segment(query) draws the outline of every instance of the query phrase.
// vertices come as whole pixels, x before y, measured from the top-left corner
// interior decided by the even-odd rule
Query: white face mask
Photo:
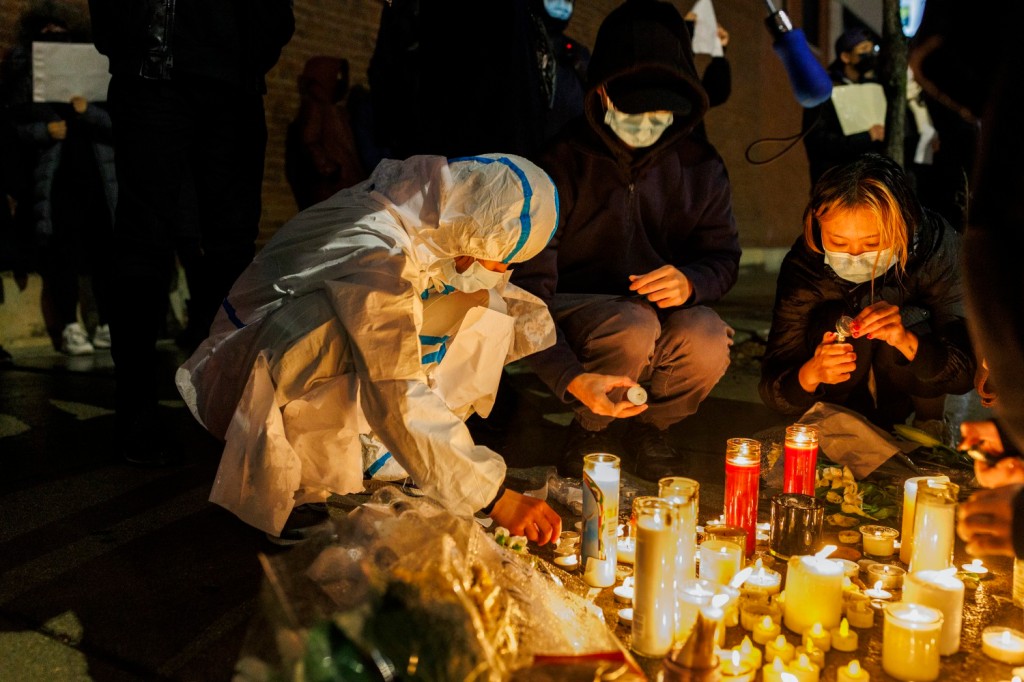
[[[573,12],[573,3],[568,0],[544,0],[543,4],[548,15],[554,19],[565,21],[569,20]]]
[[[674,119],[672,112],[665,111],[647,112],[636,114],[629,114],[616,110],[610,100],[605,99],[606,111],[604,121],[615,134],[627,145],[633,148],[644,148],[653,145],[672,124]]]
[[[441,274],[443,281],[460,291],[468,293],[495,288],[508,281],[512,271],[507,269],[505,273],[488,270],[478,261],[474,261],[464,272],[458,273],[454,259],[447,259],[440,264]]]
[[[896,263],[892,248],[882,250],[872,251],[866,251],[856,256],[843,252],[825,250],[825,261],[835,272],[840,278],[855,283],[861,283],[869,281],[887,272]]]

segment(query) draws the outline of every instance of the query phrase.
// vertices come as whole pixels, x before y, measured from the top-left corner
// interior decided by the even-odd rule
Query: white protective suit
[[[489,155],[453,160],[428,155],[380,163],[370,179],[298,214],[278,231],[233,286],[213,324],[210,335],[177,374],[177,387],[197,419],[226,445],[210,498],[255,527],[278,535],[294,505],[363,490],[364,469],[376,469],[387,457],[364,459],[364,453],[388,450],[424,492],[455,513],[469,516],[495,498],[506,471],[502,456],[474,442],[463,420],[474,410],[486,417],[493,403],[503,365],[553,344],[556,332],[542,301],[504,281],[494,289],[467,293],[451,290],[441,273],[459,254],[512,264],[539,254],[555,230],[558,212],[555,188],[546,174],[531,162],[514,156]]]

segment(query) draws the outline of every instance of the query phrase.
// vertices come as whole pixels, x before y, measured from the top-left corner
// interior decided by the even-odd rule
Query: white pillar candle
[[[617,547],[618,505],[620,474],[620,459],[614,455],[599,453],[584,455],[583,488],[583,526],[581,556],[584,582],[594,587],[608,587],[614,584],[617,559]]]
[[[682,477],[666,477],[659,480],[659,496],[673,502],[676,506],[677,521],[675,527],[678,544],[676,559],[676,583],[677,587],[687,580],[693,580],[696,576],[697,520],[699,509],[699,483],[693,479]]]
[[[900,549],[900,560],[909,565],[913,546],[913,533],[915,516],[916,496],[918,485],[921,481],[949,481],[948,476],[923,476],[910,478],[905,481],[901,532],[902,542]]]
[[[870,682],[870,674],[862,668],[858,660],[855,659],[845,666],[840,667],[837,672],[837,682]]]
[[[728,584],[732,577],[741,570],[744,558],[744,550],[740,546],[730,542],[719,540],[710,540],[700,544],[700,578],[721,584]]]
[[[911,554],[910,571],[933,570],[943,570],[952,565],[953,552],[955,537],[957,499],[959,488],[955,483],[928,481],[918,485],[914,526],[914,546]]]
[[[982,646],[985,654],[996,660],[1013,665],[1024,663],[1024,633],[1012,628],[994,626],[985,628],[982,634]]]
[[[942,623],[942,614],[938,610],[917,604],[903,602],[886,605],[883,633],[882,666],[884,671],[898,680],[920,682],[929,682],[938,678],[940,667],[938,644]]]
[[[661,657],[667,654],[672,645],[675,632],[676,606],[675,583],[675,561],[677,542],[674,526],[673,504],[668,500],[657,498],[649,498],[639,505],[636,526],[636,549],[633,606],[632,649],[646,657]]]
[[[820,555],[791,557],[788,564],[784,605],[784,622],[787,628],[800,635],[816,623],[821,623],[823,627],[830,628],[838,625],[841,617],[843,585],[843,566],[826,558]]]
[[[939,653],[943,656],[954,654],[959,650],[964,606],[964,583],[955,576],[955,568],[942,571],[921,571],[910,573],[904,581],[903,598],[906,602],[917,603],[940,610],[943,615],[943,621],[939,644]]]

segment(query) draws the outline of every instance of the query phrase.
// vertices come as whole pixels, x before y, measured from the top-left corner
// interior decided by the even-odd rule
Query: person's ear
[[[840,60],[845,64],[851,64],[853,60],[852,59],[852,53],[848,52],[841,52],[840,55]]]

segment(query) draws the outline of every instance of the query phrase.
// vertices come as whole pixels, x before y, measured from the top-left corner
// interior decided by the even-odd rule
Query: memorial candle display
[[[912,572],[906,577],[903,587],[903,600],[910,603],[916,603],[937,609],[943,614],[943,621],[939,644],[939,654],[943,656],[954,654],[959,650],[963,616],[965,584],[955,576],[956,568],[941,571],[924,571]]]
[[[675,506],[676,522],[674,527],[677,538],[677,547],[675,573],[676,585],[682,585],[684,581],[694,579],[696,575],[695,557],[696,553],[696,532],[699,507],[699,483],[693,479],[681,477],[666,477],[659,480],[659,497],[670,500]]]
[[[904,492],[901,535],[902,541],[900,549],[900,560],[905,564],[909,564],[913,545],[913,533],[917,490],[920,482],[929,480],[938,481],[949,481],[948,476],[922,476],[907,479],[904,484]]]
[[[583,536],[581,554],[584,581],[594,587],[608,587],[614,584],[617,559],[616,539],[618,516],[618,502],[620,475],[620,459],[616,456],[604,453],[584,455],[583,488]]]
[[[915,510],[913,548],[911,552],[910,570],[914,572],[924,570],[942,570],[952,566],[956,524],[956,511],[959,486],[947,481],[925,481],[918,485]]]
[[[938,642],[942,625],[942,614],[938,610],[917,604],[903,602],[886,605],[883,632],[882,663],[883,671],[901,681],[928,682],[939,678],[940,663]]]
[[[815,492],[815,484],[818,449],[818,429],[814,426],[799,424],[794,424],[786,428],[784,448],[784,470],[783,493],[795,493],[813,496]]]
[[[646,657],[663,657],[672,646],[675,631],[676,607],[675,582],[675,558],[677,543],[673,505],[669,500],[660,498],[647,498],[637,507],[635,572],[634,580],[632,640],[632,649]]]
[[[753,554],[756,544],[756,531],[758,495],[761,455],[760,450],[760,442],[752,439],[734,438],[727,441],[726,459],[725,502],[725,518],[726,524],[740,527],[747,531],[746,556]]]
[[[784,624],[792,631],[801,635],[816,623],[820,623],[824,628],[833,628],[840,623],[843,599],[843,565],[825,558],[836,548],[829,545],[815,556],[793,556],[788,563],[784,605]]]

